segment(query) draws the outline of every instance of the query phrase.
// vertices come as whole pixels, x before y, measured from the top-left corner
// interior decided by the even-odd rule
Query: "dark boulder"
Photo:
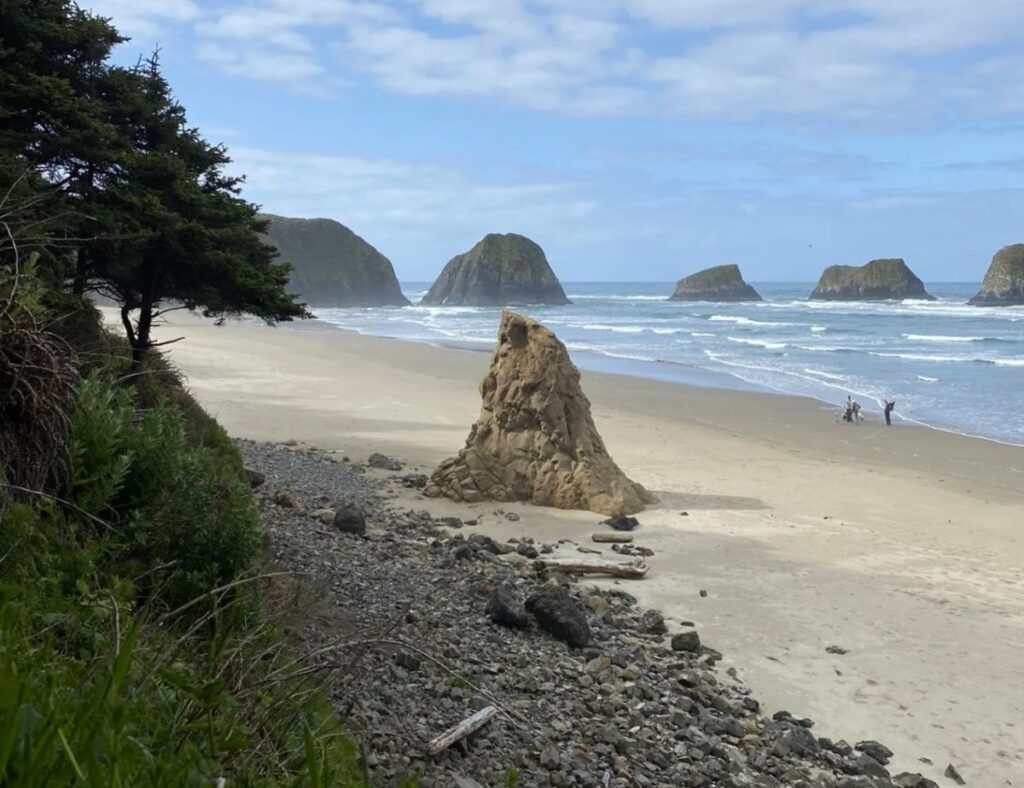
[[[487,603],[486,612],[491,621],[502,626],[514,628],[528,628],[531,620],[524,610],[522,605],[512,592],[504,586],[498,586],[492,593]]]
[[[671,647],[673,651],[682,651],[694,653],[699,652],[701,643],[699,636],[696,630],[689,630],[675,634],[671,640]]]
[[[401,470],[402,464],[397,460],[379,453],[373,453],[368,457],[367,464],[371,467],[384,470],[397,471]]]
[[[256,470],[246,467],[243,470],[250,487],[253,489],[260,487],[265,483],[265,474]]]
[[[939,788],[938,784],[918,773],[909,773],[905,772],[896,775],[892,778],[892,782],[895,788]]]
[[[610,526],[613,529],[619,531],[631,531],[639,526],[639,522],[637,518],[625,515],[617,515],[601,522],[601,524]]]
[[[855,746],[856,750],[866,753],[882,764],[887,764],[893,755],[892,751],[877,741],[871,740],[858,742]]]
[[[584,648],[590,642],[591,631],[582,607],[564,588],[553,586],[544,586],[527,599],[525,607],[534,617],[541,628],[575,648]]]
[[[336,529],[342,532],[361,535],[366,533],[366,519],[365,514],[359,506],[349,503],[345,503],[338,508],[334,516],[333,525]]]

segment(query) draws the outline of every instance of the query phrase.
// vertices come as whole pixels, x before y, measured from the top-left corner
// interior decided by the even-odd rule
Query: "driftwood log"
[[[478,730],[498,713],[497,707],[490,705],[473,714],[430,741],[427,746],[427,750],[430,755],[436,755],[460,740]]]
[[[633,542],[633,535],[626,533],[616,532],[597,532],[592,535],[592,541],[600,543],[629,543]]]
[[[627,563],[596,559],[570,558],[542,558],[536,562],[545,568],[578,574],[605,574],[621,578],[638,579],[644,577],[648,571],[648,567],[642,563]]]

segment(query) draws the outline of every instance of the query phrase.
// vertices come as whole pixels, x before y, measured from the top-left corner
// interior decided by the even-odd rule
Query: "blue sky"
[[[402,280],[431,280],[450,257],[467,249],[487,232],[521,232],[541,243],[557,273],[565,280],[673,280],[706,266],[736,261],[751,281],[811,281],[828,265],[901,255],[925,281],[979,281],[997,247],[1024,240],[1024,7],[1022,0],[158,0],[81,0],[133,37],[118,55],[127,60],[160,44],[165,71],[194,121],[211,140],[225,142],[247,180],[245,195],[275,214],[334,217],[388,255]]]

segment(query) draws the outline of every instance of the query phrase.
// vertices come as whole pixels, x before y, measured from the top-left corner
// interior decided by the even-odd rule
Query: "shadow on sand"
[[[766,504],[758,498],[742,496],[716,495],[685,493],[666,491],[652,491],[659,501],[653,507],[660,508],[687,510],[756,510],[768,508]]]

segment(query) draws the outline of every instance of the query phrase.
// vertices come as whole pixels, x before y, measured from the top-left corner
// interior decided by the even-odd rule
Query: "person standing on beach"
[[[887,426],[891,426],[891,414],[895,407],[895,401],[885,401],[884,411],[885,421]]]

